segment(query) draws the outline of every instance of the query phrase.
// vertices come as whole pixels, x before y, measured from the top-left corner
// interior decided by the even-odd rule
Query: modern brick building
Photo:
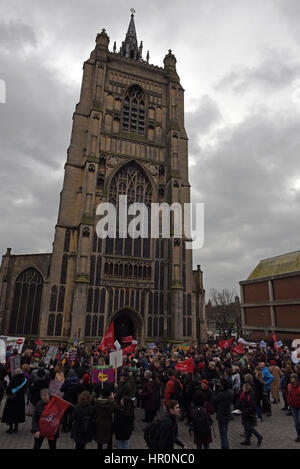
[[[184,340],[205,341],[206,335],[204,289],[200,267],[193,272],[192,250],[186,249],[187,238],[177,238],[172,230],[168,239],[160,235],[158,239],[144,238],[99,238],[96,232],[97,218],[96,209],[103,202],[111,202],[118,209],[119,195],[126,195],[129,203],[142,202],[149,208],[152,202],[172,204],[176,202],[182,205],[190,202],[190,188],[188,170],[188,140],[184,125],[184,93],[176,68],[176,59],[170,50],[165,57],[162,67],[150,65],[148,53],[145,61],[142,57],[142,43],[138,45],[133,13],[126,36],[118,53],[114,43],[113,52],[109,50],[109,38],[105,30],[97,35],[95,48],[84,65],[81,95],[73,116],[73,128],[65,166],[64,180],[52,253],[27,256],[12,255],[10,248],[3,257],[0,273],[0,328],[2,333],[56,341],[75,340],[95,341],[100,339],[113,320],[117,337],[132,335],[141,344],[160,337],[161,341]]]
[[[246,333],[252,331],[253,338],[272,339],[272,332],[274,331],[278,340],[281,339],[292,340],[296,338],[300,338],[300,250],[260,261],[247,280],[240,282],[243,329]]]

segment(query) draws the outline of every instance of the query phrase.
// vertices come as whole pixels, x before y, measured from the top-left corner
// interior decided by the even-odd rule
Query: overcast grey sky
[[[67,149],[69,145],[73,113],[79,98],[83,64],[94,47],[96,34],[105,27],[110,38],[110,50],[115,40],[119,48],[128,27],[131,6],[136,9],[135,20],[138,40],[144,42],[144,55],[150,50],[150,63],[161,66],[165,55],[170,48],[177,57],[177,69],[185,89],[186,127],[189,139],[191,199],[205,202],[205,246],[194,253],[194,267],[199,263],[204,271],[205,290],[226,288],[239,292],[238,281],[246,279],[260,259],[300,249],[299,235],[300,227],[299,207],[300,199],[300,0],[171,0],[147,2],[143,0],[138,2],[95,0],[71,0],[46,2],[38,0],[0,0],[0,79],[6,83],[6,104],[0,104],[1,169],[0,174],[0,253],[4,254],[8,246],[15,253],[51,252]]]

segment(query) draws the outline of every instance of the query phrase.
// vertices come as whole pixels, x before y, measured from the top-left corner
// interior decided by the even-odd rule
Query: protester
[[[18,432],[18,425],[25,422],[25,393],[27,381],[21,369],[17,369],[14,376],[12,376],[9,384],[6,391],[7,395],[2,418],[2,423],[6,423],[10,427],[7,431],[9,434]]]
[[[280,393],[279,395],[280,387],[280,381],[282,373],[280,369],[276,364],[276,360],[270,360],[269,372],[270,372],[274,379],[271,384],[271,394],[273,401],[274,405],[275,404],[280,402]]]
[[[115,436],[118,449],[129,449],[130,440],[134,427],[134,422],[135,418],[134,413],[134,407],[133,402],[131,398],[125,396],[121,399],[120,406],[116,410],[114,414],[114,420],[113,429]]]
[[[240,396],[239,408],[242,412],[242,420],[245,432],[245,441],[241,442],[241,445],[245,445],[250,446],[251,442],[251,434],[255,435],[257,439],[257,447],[261,446],[263,438],[256,430],[254,427],[257,426],[256,407],[251,385],[248,383],[243,384],[243,391]]]
[[[80,382],[76,373],[73,369],[70,369],[67,374],[67,377],[60,389],[61,392],[63,392],[63,399],[68,402],[74,406],[77,404],[79,394],[84,391],[84,387]],[[64,414],[62,422],[62,432],[69,432],[71,429],[71,425],[70,418],[72,411],[71,405]]]
[[[114,413],[118,407],[116,401],[115,403],[112,388],[110,385],[104,385],[100,392],[101,394],[100,398],[96,399],[94,403],[95,407],[96,421],[95,436],[94,438],[97,443],[98,449],[103,449],[103,445],[106,444],[108,449],[112,449],[113,427],[113,419]]]
[[[220,384],[217,389],[216,383],[214,383],[213,390],[213,404],[216,411],[216,418],[218,422],[218,425],[221,443],[221,449],[229,449],[228,432],[229,423],[231,419],[231,407],[233,400],[233,393],[231,389],[228,389],[228,384],[225,379],[221,379]]]
[[[50,402],[50,393],[48,389],[42,389],[40,392],[40,399],[34,407],[33,411],[32,422],[32,427],[34,434],[34,445],[33,449],[40,449],[44,440],[45,436],[42,435],[39,428],[39,421],[42,414],[45,408]],[[48,440],[49,449],[56,449],[57,440],[59,436],[59,431],[57,430],[53,440],[49,439]]]
[[[290,375],[290,382],[287,388],[287,401],[290,406],[291,412],[293,416],[297,435],[296,442],[300,442],[300,381],[298,376],[295,372]]]
[[[262,413],[266,413],[268,417],[272,415],[270,399],[271,384],[274,380],[274,378],[268,369],[265,362],[260,362],[259,364],[259,368],[260,370],[263,374],[265,383],[264,388],[264,393],[262,407]]]
[[[75,449],[85,449],[86,444],[92,441],[94,437],[94,426],[96,414],[94,405],[92,405],[91,394],[87,391],[83,391],[78,397],[78,404],[73,408],[72,413],[70,417],[71,429],[71,437],[76,443]]]
[[[154,382],[152,378],[152,373],[150,370],[146,370],[144,374],[145,381],[143,386],[139,394],[140,398],[142,402],[142,407],[145,412],[145,417],[143,421],[147,423],[152,422],[154,418],[155,414],[156,406],[156,387]]]
[[[158,449],[163,450],[170,450],[174,449],[174,444],[178,445],[183,449],[187,449],[185,445],[178,439],[178,429],[177,418],[180,414],[180,407],[178,401],[174,400],[170,400],[165,404],[166,410],[166,414],[165,418],[161,421],[160,426],[160,433],[159,438]]]
[[[197,449],[209,449],[209,445],[212,441],[211,426],[213,422],[211,418],[204,405],[205,401],[202,394],[198,393],[197,394],[194,399],[194,405],[191,411],[191,428],[194,433],[194,442],[196,445]]]

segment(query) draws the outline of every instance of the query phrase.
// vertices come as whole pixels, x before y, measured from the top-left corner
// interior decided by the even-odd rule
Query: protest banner
[[[54,360],[58,352],[58,347],[54,346],[50,346],[48,350],[47,355],[44,359],[44,363],[47,365],[49,365],[52,359],[53,360]]]
[[[122,337],[121,339],[122,343],[126,343],[131,344],[133,339],[133,338],[132,336],[128,336],[126,337]]]
[[[114,382],[115,375],[115,371],[113,368],[101,367],[93,367],[92,370],[92,382],[93,384],[102,383],[110,383]]]
[[[13,348],[18,350],[18,353],[21,354],[24,345],[25,339],[24,337],[18,337],[4,336],[0,336],[1,339],[6,339],[6,346],[13,346]]]
[[[102,352],[107,354],[109,350],[113,350],[114,348],[114,323],[112,323],[107,330],[103,338],[99,347],[99,348]]]
[[[109,365],[115,368],[121,367],[123,364],[123,357],[122,350],[118,350],[120,351],[112,352],[109,355]]]
[[[16,370],[21,368],[21,361],[20,356],[11,356],[10,359],[10,364],[11,376],[15,376],[15,372]]]
[[[222,349],[226,349],[231,347],[232,344],[234,339],[232,337],[231,339],[223,340],[218,342],[218,346]]]
[[[183,372],[187,372],[193,374],[196,367],[193,361],[192,357],[188,359],[177,363],[175,366],[175,370]]]
[[[38,423],[39,429],[41,436],[45,437],[50,440],[53,440],[58,430],[60,423],[62,417],[65,411],[71,404],[53,394],[49,402],[45,407],[42,413]]]
[[[190,341],[188,342],[187,342],[175,345],[172,348],[172,353],[178,349],[184,350],[185,351],[189,351],[191,350],[192,342]]]

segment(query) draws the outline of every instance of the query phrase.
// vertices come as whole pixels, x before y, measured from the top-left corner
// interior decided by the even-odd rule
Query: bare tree
[[[242,324],[240,303],[239,298],[234,291],[231,292],[226,289],[219,291],[213,288],[210,292],[210,300],[206,308],[206,319],[211,335],[218,335],[224,337],[230,337],[233,333],[240,337],[242,334]]]

